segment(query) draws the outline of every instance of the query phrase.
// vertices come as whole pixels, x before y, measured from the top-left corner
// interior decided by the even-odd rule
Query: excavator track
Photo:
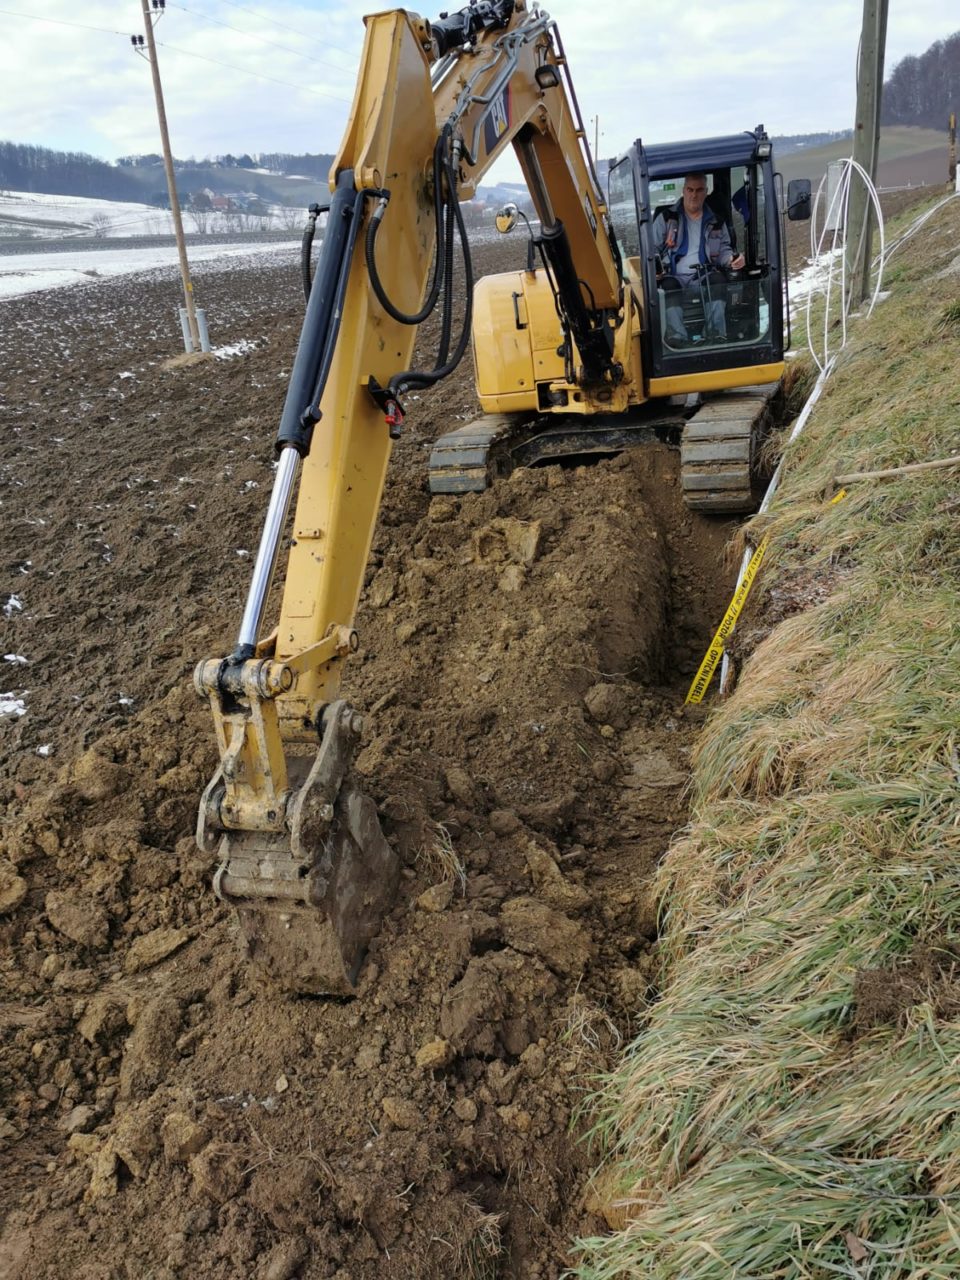
[[[769,424],[769,405],[778,388],[775,384],[722,393],[697,403],[695,409],[649,404],[628,415],[602,415],[567,418],[487,415],[437,439],[430,456],[429,481],[432,494],[457,494],[482,491],[517,467],[567,458],[616,453],[634,445],[658,439],[681,443],[682,488],[687,507],[702,514],[750,513],[757,508],[756,467],[759,444]]]
[[[637,444],[679,436],[685,422],[679,409],[658,410],[654,415],[642,409],[633,414],[530,418],[523,415],[487,415],[437,439],[431,452],[429,466],[430,491],[436,494],[456,494],[482,491],[519,466],[529,466],[564,459],[613,454]]]
[[[759,496],[756,486],[758,448],[768,423],[770,401],[776,390],[775,386],[760,386],[723,394],[704,401],[684,427],[681,445],[681,474],[684,499],[689,509],[706,514],[733,514],[754,512],[758,504]]]

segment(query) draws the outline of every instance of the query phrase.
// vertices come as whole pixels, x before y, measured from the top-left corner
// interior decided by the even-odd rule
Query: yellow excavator
[[[469,6],[432,22],[400,10],[369,16],[353,107],[331,174],[329,204],[311,209],[310,232],[324,210],[327,222],[314,271],[305,235],[307,310],[277,436],[277,473],[234,651],[198,664],[193,681],[215,717],[220,763],[201,800],[196,841],[217,863],[214,891],[235,907],[251,961],[280,988],[297,992],[351,995],[365,950],[394,899],[399,869],[370,802],[350,773],[362,729],[361,715],[339,696],[344,662],[359,644],[353,625],[392,445],[402,428],[406,393],[435,384],[457,367],[472,334],[482,419],[438,441],[431,462],[431,487],[451,493],[484,486],[509,467],[563,455],[610,451],[659,433],[681,433],[687,499],[708,511],[749,506],[752,441],[758,418],[783,369],[784,277],[779,192],[764,131],[667,147],[634,146],[610,166],[606,198],[601,192],[559,34],[549,16],[525,0],[474,0]],[[511,144],[522,168],[538,223],[525,270],[475,281],[460,202],[472,198],[483,173]],[[709,183],[711,207],[746,260],[739,277],[684,292],[682,315],[671,315],[657,239],[693,170]],[[441,305],[439,348],[432,369],[411,367],[418,326]],[[289,540],[279,621],[267,632],[263,615],[282,544]],[[791,216],[803,215],[810,187],[791,194]],[[710,331],[720,301],[726,332]],[[459,297],[465,312],[455,334],[453,316]],[[455,254],[460,253],[463,278],[455,283]],[[499,221],[508,228],[518,216],[509,209]]]

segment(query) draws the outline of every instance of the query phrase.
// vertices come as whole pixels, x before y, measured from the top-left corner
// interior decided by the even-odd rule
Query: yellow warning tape
[[[735,626],[763,560],[768,546],[769,536],[764,536],[749,561],[742,580],[733,597],[691,685],[685,700],[685,704],[696,704],[701,702],[709,686],[717,666],[722,659],[726,640]],[[830,506],[844,499],[848,491],[842,489],[830,499]]]
[[[701,702],[708,688],[715,670],[723,655],[725,642],[739,617],[766,552],[769,540],[766,535],[757,547],[747,567],[742,581],[736,591],[689,689],[685,702],[689,704]]]

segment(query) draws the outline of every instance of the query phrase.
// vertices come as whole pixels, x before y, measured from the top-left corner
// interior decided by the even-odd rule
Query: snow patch
[[[0,720],[8,718],[17,718],[26,714],[27,709],[23,700],[17,697],[11,692],[0,692]]]
[[[212,354],[218,359],[228,359],[245,354],[256,349],[258,345],[256,341],[246,339],[242,339],[237,342],[212,349]]]

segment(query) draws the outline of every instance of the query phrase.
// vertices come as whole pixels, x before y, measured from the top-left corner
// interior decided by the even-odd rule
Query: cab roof
[[[651,179],[746,164],[754,160],[758,141],[769,142],[765,132],[759,130],[732,135],[662,144],[645,145],[638,139],[635,145],[640,155],[642,165]]]

